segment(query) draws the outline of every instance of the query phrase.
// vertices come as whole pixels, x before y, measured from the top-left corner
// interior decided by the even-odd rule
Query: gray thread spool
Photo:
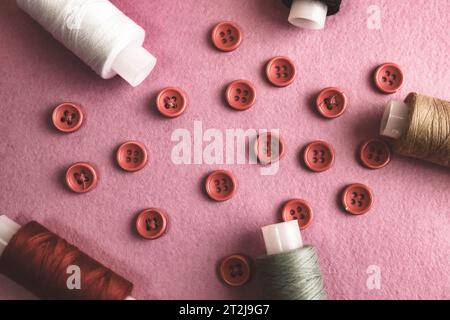
[[[326,293],[324,289],[322,277],[318,262],[318,257],[315,249],[311,246],[303,246],[302,240],[298,224],[296,220],[292,220],[263,227],[262,229],[267,255],[257,258],[258,267],[264,286],[265,296],[270,299],[283,300],[322,300],[326,299]]]

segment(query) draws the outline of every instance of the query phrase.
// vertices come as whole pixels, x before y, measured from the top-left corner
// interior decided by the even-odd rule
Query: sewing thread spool
[[[314,247],[310,246],[303,246],[301,235],[297,220],[293,220],[285,222],[269,225],[262,228],[263,236],[266,248],[267,255],[257,258],[258,267],[263,283],[266,297],[270,299],[283,300],[322,300],[326,299],[326,293],[324,289],[322,277],[318,262],[318,257]]]
[[[104,79],[108,79],[118,74],[130,84],[135,87],[142,82],[150,73],[156,63],[156,58],[142,47],[145,36],[145,30],[139,26],[107,0],[57,0],[17,0],[17,5],[38,22],[59,41],[75,54]]]
[[[394,100],[390,101],[387,105],[384,112],[381,123],[380,130],[381,135],[394,139],[393,148],[396,153],[424,160],[444,166],[450,167],[450,102],[443,100],[416,93],[410,93],[403,102]]]
[[[104,266],[38,223],[34,221],[27,223],[22,227],[4,215],[0,215],[0,272],[9,278],[27,289],[41,299],[88,300],[114,300],[133,299],[130,295],[133,288],[133,284]],[[69,267],[79,267],[80,288],[68,288]]]
[[[307,29],[319,30],[324,28],[325,22],[327,16],[334,15],[340,10],[341,0],[282,0],[285,5],[290,8],[290,12],[288,20],[294,26]]]

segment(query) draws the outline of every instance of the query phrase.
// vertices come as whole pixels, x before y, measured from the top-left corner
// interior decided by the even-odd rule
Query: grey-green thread
[[[272,255],[266,255],[258,258],[258,271],[264,284],[265,295],[270,299],[283,300],[322,300],[326,299],[326,293],[323,286],[322,275],[319,268],[318,256],[314,247],[310,246],[306,246],[299,249],[284,253]]]

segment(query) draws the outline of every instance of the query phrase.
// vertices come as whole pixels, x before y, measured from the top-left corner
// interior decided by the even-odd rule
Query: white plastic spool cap
[[[392,100],[387,103],[382,119],[380,129],[380,134],[384,136],[396,139],[400,138],[405,132],[407,128],[409,119],[409,108],[407,104],[401,101]]]
[[[292,3],[288,20],[290,23],[298,27],[308,29],[319,30],[324,28],[325,23],[328,9],[327,5],[320,1],[314,0],[294,0]]]
[[[1,215],[0,218],[0,256],[1,256],[4,250],[15,233],[20,229],[20,225],[15,222],[7,217],[6,215]]]
[[[293,220],[285,222],[270,225],[262,227],[262,231],[265,244],[266,250],[267,255],[277,254],[294,250],[301,248],[303,244],[301,235],[297,220]]]
[[[150,73],[155,66],[157,61],[155,57],[151,54],[144,48],[138,45],[132,45],[122,50],[117,56],[113,62],[112,67],[114,71],[131,85],[135,87],[141,83]]]
[[[17,232],[20,228],[21,226],[14,221],[10,219],[5,215],[0,215],[0,257],[11,239]],[[133,296],[129,296],[124,299],[127,300],[136,300]]]

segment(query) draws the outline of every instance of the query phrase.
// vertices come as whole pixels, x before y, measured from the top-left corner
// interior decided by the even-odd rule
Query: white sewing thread
[[[153,68],[156,63],[156,59],[142,47],[145,36],[145,30],[138,25],[107,0],[17,0],[17,4],[26,12],[37,21],[58,40],[74,53],[104,79],[110,78],[118,74],[134,86],[143,81]]]

